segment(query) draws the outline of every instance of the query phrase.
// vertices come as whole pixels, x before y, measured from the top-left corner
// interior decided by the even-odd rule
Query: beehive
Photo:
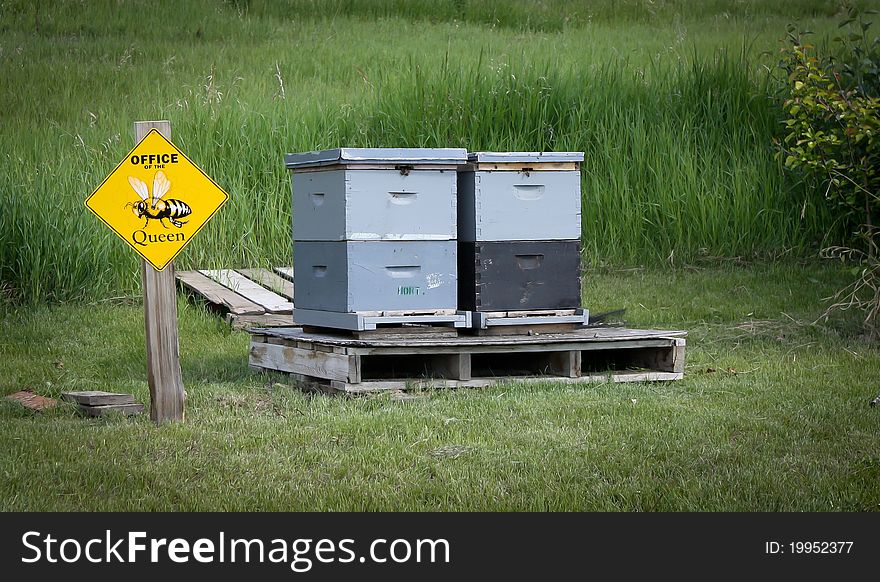
[[[543,310],[576,308],[580,306],[580,277],[581,193],[580,162],[584,161],[582,152],[477,152],[469,154],[467,165],[460,168],[458,176],[459,304],[462,309],[477,311]]]
[[[310,322],[321,318],[320,311],[332,314],[358,312],[455,311],[457,307],[457,168],[467,161],[465,149],[388,149],[341,148],[330,150],[286,155],[286,167],[292,171],[294,280],[297,309],[308,310]],[[327,316],[327,325],[332,328],[341,318]]]

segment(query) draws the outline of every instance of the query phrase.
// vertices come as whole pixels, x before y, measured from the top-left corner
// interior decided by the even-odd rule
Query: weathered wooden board
[[[287,327],[293,324],[292,314],[288,313],[264,313],[256,315],[237,315],[227,314],[226,321],[231,324],[234,329],[243,329],[263,327]]]
[[[393,165],[389,164],[355,164],[347,163],[345,164],[331,164],[314,167],[301,167],[295,168],[295,173],[314,172],[319,172],[343,170],[392,170],[399,171],[403,168],[408,171],[435,170],[457,170],[460,166],[448,164],[447,165],[439,164],[434,165],[416,164]]]
[[[529,162],[509,163],[487,163],[468,164],[464,166],[464,170],[489,171],[513,171],[517,172],[552,171],[575,171],[579,170],[579,164],[576,162],[565,162],[549,163],[543,162],[538,164]]]
[[[566,384],[612,382],[616,383],[635,382],[652,382],[681,380],[684,374],[665,372],[621,372],[606,374],[592,374],[575,378],[557,377],[476,378],[469,380],[439,379],[430,379],[370,381],[355,384],[338,381],[332,381],[325,383],[334,391],[353,395],[389,391],[401,391],[440,388],[475,388],[490,387],[502,381],[513,381],[527,383],[545,383],[551,381]],[[312,384],[320,385],[322,384],[317,378],[307,378]]]
[[[238,272],[260,285],[292,301],[294,300],[294,287],[292,281],[283,278],[277,274],[263,268],[255,268],[253,269],[237,269]]]
[[[265,308],[245,298],[203,274],[197,271],[185,271],[176,273],[177,280],[184,286],[196,294],[202,296],[205,300],[234,315],[252,315],[265,313]]]
[[[448,327],[418,326],[405,326],[401,327],[379,328],[374,330],[360,331],[351,331],[353,337],[365,339],[378,338],[389,340],[395,339],[402,339],[407,340],[416,337],[422,337],[426,336],[437,337],[447,337],[451,338],[458,337],[459,333],[457,329]],[[316,330],[320,333],[325,332],[318,327]]]
[[[531,317],[554,316],[569,316],[574,315],[581,310],[573,309],[545,310],[529,310],[482,312],[482,316],[488,318],[518,318]]]
[[[345,355],[305,349],[268,343],[253,343],[250,349],[250,365],[258,367],[341,381],[359,381],[358,374],[352,361],[357,358]]]
[[[362,312],[344,313],[332,311],[314,310],[296,308],[293,313],[294,320],[300,325],[341,330],[362,331],[375,330],[381,325],[389,325],[400,326],[411,324],[452,326],[456,328],[469,328],[471,324],[470,312],[454,312],[448,315],[423,315],[414,313],[405,315],[365,316]]]
[[[81,405],[91,406],[95,406],[119,404],[129,404],[137,402],[132,394],[116,393],[101,391],[75,391],[73,392],[66,392],[62,393],[62,398],[73,401]]]
[[[529,336],[460,336],[453,338],[421,337],[406,339],[403,343],[398,339],[384,339],[379,336],[368,338],[356,338],[330,334],[308,333],[297,327],[252,330],[254,334],[262,334],[274,337],[349,347],[380,348],[409,347],[431,349],[440,349],[448,347],[469,346],[484,348],[495,346],[523,346],[547,344],[574,343],[588,346],[580,349],[602,349],[602,344],[628,341],[643,342],[650,340],[667,340],[671,338],[683,338],[687,336],[687,331],[667,330],[640,330],[625,328],[593,328],[585,327],[566,333]],[[669,345],[668,341],[661,341],[661,345]],[[642,343],[638,343],[633,345],[649,345]]]
[[[108,413],[113,412],[120,413],[126,415],[133,415],[142,413],[145,409],[144,405],[139,403],[130,403],[128,404],[115,404],[96,406],[80,406],[79,411],[83,414],[93,417],[103,416]]]
[[[243,275],[231,269],[220,269],[218,270],[199,270],[199,272],[244,297],[250,301],[259,305],[266,311],[275,313],[292,312],[293,304],[285,298],[254,282]]]

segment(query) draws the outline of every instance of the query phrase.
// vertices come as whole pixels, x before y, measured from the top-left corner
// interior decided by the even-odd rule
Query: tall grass
[[[283,264],[290,261],[290,194],[283,153],[340,146],[457,146],[475,150],[584,150],[584,250],[587,264],[687,261],[706,254],[723,256],[806,252],[835,230],[817,195],[787,181],[772,155],[778,117],[764,49],[774,49],[787,21],[785,7],[765,8],[758,2],[715,2],[697,9],[683,2],[541,3],[529,14],[570,15],[603,6],[604,22],[572,17],[563,26],[502,26],[481,16],[491,3],[459,2],[417,3],[339,1],[323,3],[193,2],[180,5],[162,2],[59,3],[51,8],[27,2],[3,2],[0,17],[0,267],[2,286],[25,301],[60,300],[131,292],[138,282],[136,257],[86,211],[81,202],[131,147],[132,120],[166,118],[173,122],[173,140],[231,194],[230,201],[177,260],[178,268]],[[793,17],[817,16],[814,28],[831,26],[823,17],[836,11],[836,2],[803,1],[795,5]],[[641,15],[649,4],[666,18],[650,24]],[[499,14],[516,15],[527,4],[513,1]]]
[[[799,15],[806,17],[832,17],[841,11],[841,2],[833,0],[788,0],[784,2],[760,0],[545,0],[508,0],[504,2],[487,2],[483,0],[435,0],[428,2],[404,0],[227,0],[228,5],[250,15],[268,15],[287,19],[353,17],[370,19],[383,18],[403,18],[417,21],[444,22],[456,20],[476,24],[522,30],[558,31],[566,28],[595,22],[626,23],[653,23],[660,19],[752,19],[758,17]],[[856,6],[868,3],[854,2]]]

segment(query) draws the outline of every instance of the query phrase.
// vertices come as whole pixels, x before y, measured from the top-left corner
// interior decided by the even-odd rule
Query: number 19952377
[[[853,541],[793,541],[788,543],[790,553],[795,554],[847,554],[851,553],[853,545]]]

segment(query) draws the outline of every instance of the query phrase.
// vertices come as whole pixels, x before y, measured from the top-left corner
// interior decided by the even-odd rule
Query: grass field
[[[341,146],[456,146],[473,150],[584,150],[584,304],[595,312],[626,306],[629,325],[689,330],[684,381],[620,385],[506,384],[489,389],[423,392],[416,401],[396,402],[386,395],[353,399],[306,396],[280,375],[251,373],[247,367],[248,336],[181,298],[181,359],[188,397],[187,422],[155,428],[146,417],[85,420],[66,404],[40,415],[0,400],[0,510],[371,510],[876,511],[880,508],[880,413],[866,404],[880,392],[880,349],[861,338],[858,313],[844,312],[822,321],[828,298],[852,277],[851,266],[814,260],[818,247],[842,240],[848,227],[833,221],[819,193],[782,171],[772,145],[781,114],[776,91],[776,55],[789,22],[815,31],[817,41],[837,33],[842,7],[837,1],[654,0],[507,2],[374,0],[33,2],[0,1],[0,395],[24,389],[55,398],[64,390],[102,389],[132,393],[148,403],[137,258],[83,207],[83,201],[131,147],[133,120],[170,118],[175,142],[232,195],[229,203],[177,260],[179,269],[290,264],[290,194],[283,153]]]
[[[0,410],[0,510],[369,510],[880,511],[880,423],[869,402],[880,390],[880,351],[858,338],[857,318],[846,317],[815,325],[821,296],[832,291],[841,273],[823,266],[792,264],[664,272],[653,270],[590,273],[588,296],[598,309],[625,305],[629,324],[689,329],[686,375],[682,382],[574,386],[552,383],[529,385],[510,383],[487,389],[423,392],[419,401],[393,402],[388,395],[353,399],[306,396],[290,386],[282,375],[251,373],[247,367],[247,338],[191,304],[181,302],[181,359],[188,397],[187,423],[158,429],[146,419],[84,420],[67,405],[40,416],[6,403]],[[28,387],[51,396],[70,389],[109,389],[134,393],[142,403],[149,400],[144,371],[142,311],[137,305],[102,304],[87,307],[63,306],[11,310],[4,314],[0,351],[4,364],[0,393]]]

